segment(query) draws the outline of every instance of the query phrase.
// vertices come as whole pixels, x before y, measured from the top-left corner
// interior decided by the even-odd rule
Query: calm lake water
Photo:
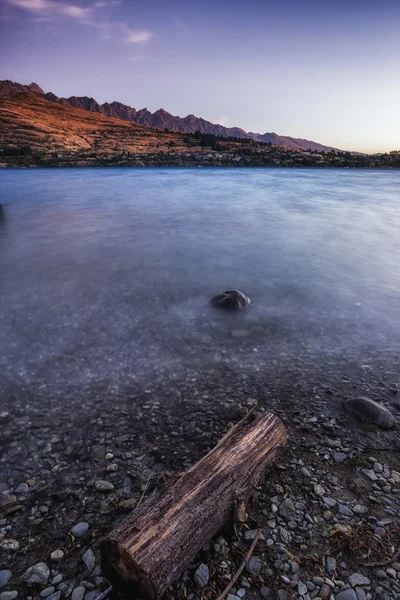
[[[368,170],[200,169],[146,169],[0,170],[0,195],[4,209],[0,219],[0,378],[6,383],[65,386],[103,381],[126,382],[182,372],[224,362],[237,369],[273,369],[278,365],[317,361],[322,365],[336,356],[362,362],[367,348],[381,357],[399,347],[400,319],[400,172]],[[210,307],[209,300],[215,293],[234,287],[251,296],[252,304],[247,310],[228,313]]]

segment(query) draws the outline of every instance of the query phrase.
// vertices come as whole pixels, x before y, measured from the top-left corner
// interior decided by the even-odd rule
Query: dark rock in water
[[[212,298],[211,302],[214,306],[224,308],[232,309],[239,308],[243,308],[249,305],[251,301],[246,295],[241,292],[237,290],[229,290]]]
[[[391,428],[394,426],[395,420],[392,414],[387,408],[375,401],[366,397],[359,397],[351,399],[345,400],[343,404],[346,412],[353,414],[362,421],[369,423],[375,424],[383,428]]]

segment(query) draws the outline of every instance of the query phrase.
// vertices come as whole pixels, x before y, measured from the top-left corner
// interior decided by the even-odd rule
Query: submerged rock
[[[379,403],[367,397],[356,397],[358,398],[346,399],[343,404],[345,411],[354,415],[359,419],[364,422],[375,424],[383,428],[392,428],[395,422],[394,416],[392,414],[388,409]]]
[[[230,309],[243,308],[249,305],[252,301],[246,295],[241,292],[237,290],[228,290],[212,298],[211,302],[213,306]]]

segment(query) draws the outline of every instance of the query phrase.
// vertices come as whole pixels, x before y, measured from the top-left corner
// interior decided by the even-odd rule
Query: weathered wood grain
[[[287,436],[286,430],[279,418],[267,412],[258,416],[249,415],[230,429],[213,450],[179,478],[177,482],[149,506],[143,506],[140,515],[134,514],[119,525],[102,544],[102,569],[115,588],[147,600],[157,600],[194,558],[199,550],[233,517],[240,522],[244,519],[248,500],[268,468],[273,464],[286,442]]]

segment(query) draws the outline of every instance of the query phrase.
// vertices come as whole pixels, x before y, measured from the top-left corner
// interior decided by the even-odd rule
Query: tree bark
[[[240,522],[245,519],[246,505],[253,491],[268,468],[273,464],[286,442],[287,436],[286,430],[280,419],[268,412],[255,417],[251,413],[230,429],[213,450],[179,478],[177,482],[149,506],[142,506],[141,515],[134,514],[119,525],[102,544],[102,570],[115,588],[125,593],[147,600],[157,600],[195,557],[198,551],[233,517]]]

